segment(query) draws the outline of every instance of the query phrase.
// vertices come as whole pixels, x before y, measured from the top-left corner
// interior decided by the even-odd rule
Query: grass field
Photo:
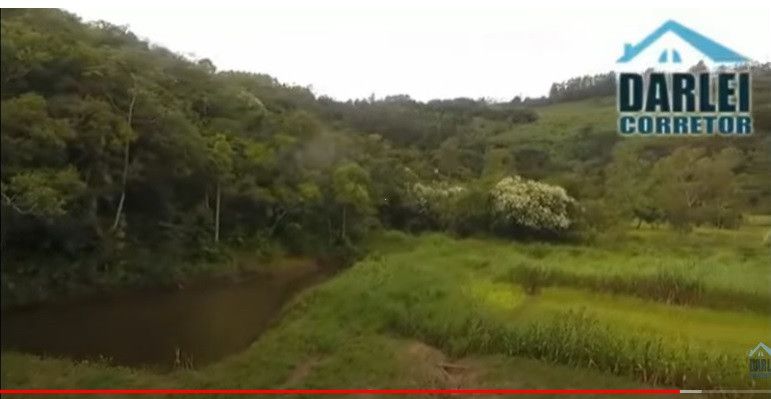
[[[514,125],[509,129],[489,138],[490,144],[508,145],[529,143],[535,141],[556,142],[562,142],[566,137],[574,135],[584,128],[590,126],[599,131],[616,131],[616,101],[614,97],[604,97],[572,102],[554,104],[537,108],[539,119],[533,123]]]
[[[18,353],[2,353],[2,380],[4,388],[41,387],[298,387],[321,388],[352,387],[636,387],[643,386],[712,387],[759,387],[769,382],[748,378],[746,353],[760,341],[771,341],[771,313],[748,299],[767,300],[769,283],[768,249],[762,242],[766,226],[751,225],[734,232],[700,229],[687,236],[664,230],[634,230],[623,239],[587,246],[511,242],[489,239],[455,239],[439,234],[413,236],[387,231],[371,241],[369,256],[332,279],[300,295],[285,310],[279,325],[262,336],[246,351],[199,370],[179,370],[161,375],[95,363],[75,363],[68,360],[42,359]],[[674,303],[682,287],[698,286],[698,296],[684,296],[688,303]],[[664,270],[673,271],[664,279],[644,280]],[[640,288],[622,281],[649,281]],[[520,271],[537,269],[536,278]],[[674,297],[656,297],[673,289]],[[708,299],[715,293],[721,300]]]

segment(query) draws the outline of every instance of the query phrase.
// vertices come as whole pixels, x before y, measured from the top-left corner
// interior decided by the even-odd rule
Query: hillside
[[[569,388],[671,387],[720,389],[766,387],[768,381],[749,378],[746,351],[769,336],[768,251],[771,239],[771,67],[753,67],[755,134],[749,137],[625,137],[617,133],[612,74],[554,84],[550,98],[497,102],[464,98],[417,101],[406,95],[339,101],[258,73],[219,70],[209,59],[191,59],[142,40],[125,28],[102,22],[85,22],[61,10],[3,10],[0,31],[2,191],[0,255],[3,317],[14,322],[16,343],[3,338],[2,388],[403,388]],[[318,270],[317,280],[285,291],[271,285],[281,273],[296,273],[300,267]],[[122,363],[111,351],[121,339],[138,362]],[[114,328],[79,330],[78,318],[94,316],[94,322]],[[244,345],[217,352],[218,343],[244,337]],[[184,330],[204,330],[205,342],[188,340]],[[159,352],[143,358],[139,346]]]
[[[756,134],[750,138],[622,139],[615,131],[614,100],[604,97],[529,107],[528,102],[494,103],[469,99],[435,100],[423,104],[403,95],[342,102],[316,95],[306,88],[285,85],[266,75],[218,70],[208,59],[191,60],[140,40],[126,29],[101,22],[85,24],[73,16],[57,10],[4,10],[2,17],[2,127],[3,249],[3,266],[4,298],[19,302],[41,300],[53,291],[142,283],[149,273],[166,284],[191,273],[184,264],[213,261],[235,246],[258,247],[266,256],[275,251],[346,256],[372,226],[417,230],[442,228],[467,233],[502,228],[489,225],[489,215],[472,215],[463,209],[463,199],[454,199],[443,209],[423,209],[416,183],[429,187],[428,196],[449,185],[459,186],[469,199],[503,176],[516,175],[562,186],[588,210],[577,227],[602,230],[611,222],[631,218],[689,226],[695,224],[736,225],[744,212],[770,212],[768,109],[769,70],[759,70],[755,79]],[[704,196],[684,219],[677,193],[681,178],[694,179]],[[625,201],[624,210],[602,205],[640,194],[660,201]],[[722,190],[708,184],[735,177],[736,183]],[[168,260],[161,271],[153,264],[158,255]],[[677,166],[683,177],[663,172]],[[560,96],[570,98],[567,83]],[[683,162],[699,169],[681,169]],[[620,179],[635,185],[614,184]]]

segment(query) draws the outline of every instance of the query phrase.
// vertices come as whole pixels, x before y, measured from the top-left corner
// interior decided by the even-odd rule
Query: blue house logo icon
[[[749,352],[749,373],[752,378],[768,378],[771,374],[771,348],[761,342]]]
[[[750,59],[675,21],[669,20],[651,33],[636,45],[626,44],[622,55],[617,61],[620,66],[617,80],[618,130],[621,135],[641,135],[651,137],[719,136],[750,135],[753,130],[753,120],[751,110],[751,89]],[[769,371],[768,347],[762,344],[749,355],[763,358],[750,360],[750,369],[760,376],[762,370]]]
[[[616,61],[619,63],[626,63],[630,62],[669,32],[681,39],[713,63],[744,63],[749,61],[748,58],[732,50],[697,32],[692,30],[673,20],[669,20],[642,40],[638,44],[634,45],[627,43],[624,47],[624,54]],[[674,48],[659,49],[658,62],[662,64],[672,63],[677,64],[683,62],[681,55],[681,50]]]

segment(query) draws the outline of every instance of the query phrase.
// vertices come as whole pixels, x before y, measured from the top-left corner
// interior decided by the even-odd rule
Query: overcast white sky
[[[88,20],[102,19],[117,24],[129,26],[137,35],[181,53],[210,58],[219,69],[236,69],[270,74],[285,82],[313,86],[314,92],[342,99],[405,93],[421,100],[464,96],[509,99],[516,95],[539,96],[547,93],[551,82],[583,74],[605,72],[613,68],[625,42],[636,43],[668,19],[673,19],[755,60],[771,61],[771,2],[758,0],[709,1],[703,0],[648,0],[639,2],[586,0],[465,1],[337,0],[229,1],[201,2],[157,0],[137,0],[113,6],[103,1],[0,1],[2,5],[58,5]]]

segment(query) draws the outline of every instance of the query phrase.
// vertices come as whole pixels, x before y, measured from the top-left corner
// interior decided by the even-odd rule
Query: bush
[[[431,185],[417,183],[411,189],[411,206],[418,217],[420,225],[445,230],[462,235],[483,232],[492,232],[509,236],[523,235],[547,237],[557,235],[565,235],[575,223],[574,218],[578,210],[578,203],[567,194],[563,188],[513,176],[505,178],[492,185],[482,179],[465,186],[442,183]]]
[[[576,238],[580,241],[591,243],[602,241],[609,242],[616,242],[626,236],[628,229],[628,220],[625,219],[617,207],[610,205],[604,200],[586,200],[581,202],[579,212],[574,216],[575,221],[572,227],[576,234]]]
[[[481,184],[472,184],[464,190],[451,197],[444,214],[443,220],[445,228],[456,234],[463,236],[481,232],[489,231],[491,223],[491,218],[490,199],[489,192],[485,186]]]
[[[541,288],[549,285],[552,281],[552,272],[541,266],[530,266],[525,264],[521,264],[517,267],[511,269],[510,279],[521,284],[525,292],[530,295],[534,295],[539,293]]]
[[[582,274],[556,269],[540,263],[531,264],[523,262],[501,272],[496,279],[500,281],[521,285],[526,293],[530,295],[538,294],[541,289],[552,286],[573,287],[614,294],[629,295],[644,299],[671,304],[708,307],[718,309],[733,309],[750,310],[758,312],[769,312],[769,295],[765,293],[750,293],[728,289],[708,288],[702,279],[690,274],[662,267],[656,273],[640,276],[618,275],[602,275]],[[539,251],[527,254],[537,259]]]
[[[491,189],[491,197],[493,212],[499,229],[506,232],[561,233],[566,232],[574,223],[573,216],[577,209],[577,202],[560,187],[525,179],[517,176],[503,178]]]
[[[459,185],[443,184],[425,185],[427,184],[418,183],[411,187],[411,204],[418,214],[428,219],[430,224],[441,225],[447,220],[447,215],[454,199],[465,191],[465,187]]]

